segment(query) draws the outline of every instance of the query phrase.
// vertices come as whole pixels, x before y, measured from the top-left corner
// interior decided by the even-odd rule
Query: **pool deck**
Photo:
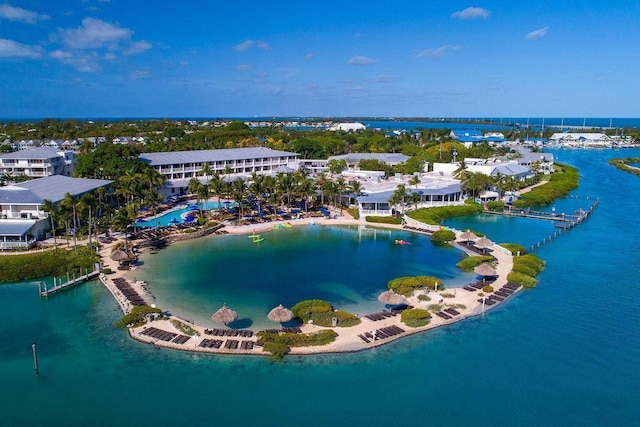
[[[327,345],[310,347],[292,347],[289,354],[295,355],[352,352],[367,350],[392,342],[404,337],[461,321],[470,317],[482,315],[491,308],[481,303],[480,289],[476,292],[468,291],[461,288],[455,288],[442,291],[430,291],[427,295],[431,301],[421,301],[417,296],[425,293],[421,290],[411,297],[407,298],[407,303],[415,307],[427,309],[431,304],[441,304],[443,310],[449,307],[454,307],[458,314],[445,318],[434,315],[426,326],[415,328],[408,327],[400,321],[400,314],[375,321],[361,315],[361,323],[353,327],[345,327],[325,328],[310,324],[301,326],[302,333],[310,333],[332,328],[337,334],[335,341]],[[170,319],[182,322],[197,332],[197,338],[187,337],[168,320],[155,320],[139,327],[128,329],[130,336],[136,340],[154,345],[178,350],[220,354],[269,355],[256,345],[257,337],[224,336],[220,337],[205,334],[205,327],[194,324],[172,314]],[[253,232],[262,233],[274,230],[274,225],[289,223],[293,226],[311,225],[363,225],[390,229],[403,230],[402,225],[374,224],[352,218],[345,213],[336,219],[314,218],[307,218],[238,226],[228,226],[224,229],[230,234],[248,234]],[[124,313],[128,313],[132,307],[125,296],[115,285],[114,279],[126,279],[124,271],[118,270],[118,263],[110,258],[111,249],[118,241],[102,246],[100,253],[105,267],[109,267],[114,273],[109,275],[101,274],[100,280],[112,294]],[[495,291],[507,284],[506,276],[513,269],[513,257],[505,250],[494,245],[491,253],[496,259],[495,267],[499,277],[491,284]],[[371,337],[375,331],[392,326],[401,328],[404,332],[394,335],[365,342],[362,337]],[[150,306],[155,300],[144,282],[134,282],[127,280],[131,286]],[[150,327],[176,335],[167,341],[142,333]],[[218,348],[200,346],[205,338],[223,341]],[[244,349],[239,348],[244,340],[253,343],[253,349]],[[455,246],[463,250],[462,241],[458,239]],[[492,308],[501,305],[501,301],[493,304]],[[233,345],[226,341],[236,341]],[[228,348],[235,345],[238,349]],[[384,334],[376,333],[378,337]]]

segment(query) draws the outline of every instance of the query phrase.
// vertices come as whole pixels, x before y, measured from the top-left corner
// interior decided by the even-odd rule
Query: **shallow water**
[[[577,166],[584,176],[576,198],[557,202],[557,209],[564,209],[564,203],[589,205],[586,197],[600,197],[600,205],[588,220],[535,252],[548,262],[537,289],[520,293],[516,298],[487,315],[399,341],[366,353],[290,358],[279,364],[264,358],[240,358],[200,355],[158,349],[129,340],[125,332],[110,326],[121,315],[107,291],[97,284],[86,284],[46,300],[39,300],[35,283],[0,286],[0,391],[0,425],[112,425],[116,424],[195,425],[261,425],[354,426],[415,424],[420,420],[431,425],[572,425],[637,425],[640,418],[640,375],[637,364],[640,359],[639,268],[640,233],[635,220],[640,203],[636,195],[640,180],[605,164],[607,158],[639,156],[639,150],[609,151],[556,151],[559,160]],[[483,218],[451,221],[451,226],[481,230],[494,240],[533,244],[554,231],[550,223],[535,220]],[[34,376],[30,344],[38,342],[41,375]],[[264,292],[264,311],[279,302],[271,299],[272,292]],[[238,268],[236,275],[257,274],[246,268]],[[330,295],[351,295],[341,287]],[[178,245],[152,256],[170,254]],[[245,259],[253,258],[253,248],[247,248]],[[271,232],[264,243],[276,240]],[[378,266],[374,258],[367,266]],[[359,295],[365,301],[368,291]],[[384,284],[386,278],[374,278]]]

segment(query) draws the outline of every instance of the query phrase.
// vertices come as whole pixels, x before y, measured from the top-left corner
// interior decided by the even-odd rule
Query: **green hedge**
[[[576,168],[566,165],[556,163],[555,166],[560,169],[553,173],[549,181],[545,184],[534,188],[529,192],[523,194],[522,198],[513,202],[513,207],[545,206],[551,204],[555,199],[567,196],[573,190],[578,188],[580,176]]]
[[[66,277],[67,271],[71,274],[75,273],[78,276],[80,272],[84,275],[85,269],[92,272],[95,263],[99,261],[99,257],[93,252],[86,247],[77,247],[77,255],[74,250],[54,249],[39,253],[1,256],[0,259],[0,283],[15,282],[38,278],[53,276],[62,277]]]
[[[418,209],[407,213],[407,216],[418,221],[428,224],[435,225],[439,224],[448,218],[471,215],[481,213],[483,209],[481,205],[473,202],[462,206],[447,206],[427,208]]]
[[[474,268],[483,263],[492,261],[495,259],[491,256],[469,256],[457,263],[456,266],[463,271],[473,271]]]
[[[490,285],[486,285],[482,287],[482,292],[486,293],[490,293],[494,292],[494,288]]]
[[[415,290],[426,287],[432,290],[435,290],[435,283],[438,282],[438,290],[445,290],[441,280],[435,277],[427,276],[405,276],[403,277],[395,278],[388,282],[388,288],[399,294],[406,296],[412,295]]]
[[[486,204],[486,206],[489,211],[493,211],[500,212],[504,210],[504,203],[501,201],[491,201]]]
[[[410,327],[420,327],[425,326],[429,323],[431,319],[431,315],[429,311],[422,309],[414,308],[412,309],[408,309],[403,311],[401,315],[401,322]]]
[[[531,288],[536,287],[538,282],[534,277],[545,269],[545,263],[539,258],[532,254],[525,255],[513,258],[513,267],[512,272],[508,275],[507,280],[521,285],[526,288]]]
[[[499,245],[510,251],[514,256],[520,253],[520,255],[525,255],[527,252],[525,247],[521,245],[513,243],[500,243]]]
[[[326,345],[334,341],[337,335],[333,330],[329,329],[307,334],[289,333],[280,334],[263,331],[256,333],[258,344],[263,345],[263,351],[270,352],[274,358],[281,358],[287,353],[290,347],[305,347]]]
[[[161,313],[161,309],[148,306],[135,306],[131,311],[131,312],[123,316],[120,321],[115,324],[118,327],[124,328],[130,325],[134,327],[141,326],[144,322],[144,315],[151,313]]]
[[[533,288],[537,286],[538,280],[530,276],[521,273],[515,272],[510,272],[507,277],[508,282],[519,284],[525,288]]]
[[[299,302],[291,308],[295,317],[300,321],[305,324],[312,320],[315,325],[327,327],[331,327],[333,318],[337,318],[337,325],[341,327],[350,327],[360,324],[361,320],[353,314],[340,310],[334,310],[329,302],[317,299],[312,299]]]
[[[395,217],[369,216],[365,216],[366,222],[376,223],[387,224],[391,224],[398,225],[402,224],[402,218],[400,217]]]
[[[614,166],[621,170],[635,175],[640,177],[640,169],[633,167],[628,166],[629,163],[636,164],[640,163],[640,157],[636,157],[634,158],[615,158],[608,161],[609,164]]]
[[[444,229],[436,231],[430,236],[431,242],[437,245],[441,246],[455,240],[456,236],[454,232],[450,230]]]

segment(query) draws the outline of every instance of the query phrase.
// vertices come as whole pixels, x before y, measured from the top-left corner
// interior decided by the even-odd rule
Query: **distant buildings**
[[[338,131],[353,132],[363,130],[367,129],[365,125],[361,123],[337,123],[328,128],[329,131]]]
[[[72,175],[76,159],[73,151],[62,151],[48,147],[39,147],[14,152],[6,154],[0,156],[0,174],[6,174],[14,176],[44,177],[54,175],[64,175],[68,176]]]
[[[555,133],[549,138],[549,142],[555,144],[562,146],[578,148],[605,148],[610,147],[614,144],[612,138],[602,133],[566,133]]]
[[[203,170],[207,164],[210,170],[209,176],[214,173],[243,177],[247,177],[253,173],[264,174],[273,174],[284,168],[298,170],[298,154],[261,147],[248,148],[224,149],[169,152],[144,153],[140,155],[140,159],[146,162],[160,173],[165,179],[165,184],[161,192],[166,195],[185,195],[188,183],[191,178],[204,176]]]
[[[53,175],[44,178],[36,179],[0,188],[0,249],[6,249],[29,248],[34,241],[45,238],[50,228],[50,223],[47,212],[42,211],[43,200],[50,200],[55,204],[59,203],[68,193],[74,196],[78,196],[101,187],[107,187],[114,181],[93,179],[75,178],[59,175]]]

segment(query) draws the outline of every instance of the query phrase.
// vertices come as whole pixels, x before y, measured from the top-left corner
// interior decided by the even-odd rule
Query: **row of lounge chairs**
[[[503,301],[517,291],[520,287],[520,285],[513,283],[508,283],[490,295],[485,299],[485,304],[490,306]],[[479,299],[478,302],[482,302],[482,299]]]
[[[153,338],[168,342],[172,340],[178,336],[178,334],[166,331],[152,327],[150,327],[143,330],[140,334],[146,335]]]
[[[402,305],[395,306],[388,311],[383,311],[378,313],[368,314],[363,316],[369,320],[376,321],[383,320],[387,318],[396,316],[398,314],[402,313],[403,310],[414,308],[413,306],[405,304],[400,304]]]
[[[253,331],[249,330],[226,329],[216,328],[211,329],[205,329],[204,331],[206,335],[220,336],[237,337],[235,336],[246,337],[253,337]]]
[[[219,349],[222,347],[226,349],[233,350],[239,349],[238,347],[242,350],[252,350],[256,343],[253,341],[227,340],[225,341],[217,339],[204,339],[200,342],[199,347],[204,348],[212,348]]]
[[[127,299],[133,306],[140,306],[147,305],[146,301],[134,290],[126,279],[122,278],[114,278],[113,281],[116,287]]]
[[[405,332],[405,330],[395,325],[385,327],[381,328],[375,330],[375,339],[383,339],[398,335]],[[374,334],[370,332],[365,333],[357,336],[365,343],[369,343],[374,340]]]
[[[298,333],[296,334],[302,333],[302,331],[300,327],[285,327],[287,328],[275,329],[270,329],[264,330],[264,332],[276,334],[283,333]]]
[[[478,281],[471,284],[469,284],[463,287],[465,290],[473,292],[480,290],[486,285],[490,285],[497,280],[497,277],[488,277],[483,281]]]
[[[460,315],[458,311],[451,307],[450,307],[435,313],[436,315],[445,320],[451,319],[453,317]]]
[[[433,231],[418,227],[416,227],[404,225],[403,228],[403,229],[420,232],[430,234],[434,233],[433,232]]]

